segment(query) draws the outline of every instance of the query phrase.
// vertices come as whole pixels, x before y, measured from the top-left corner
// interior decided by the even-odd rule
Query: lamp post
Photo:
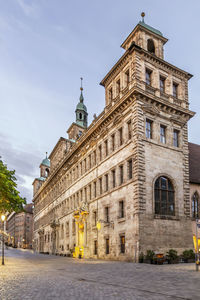
[[[1,221],[3,222],[3,226],[2,241],[2,265],[4,265],[4,227],[5,215],[1,215]]]

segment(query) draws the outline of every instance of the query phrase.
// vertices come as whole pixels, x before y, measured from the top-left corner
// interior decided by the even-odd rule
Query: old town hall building
[[[164,60],[164,46],[167,40],[161,32],[149,26],[142,19],[121,45],[124,50],[124,54],[101,81],[101,85],[105,88],[105,107],[102,113],[94,119],[88,127],[87,121],[88,115],[84,100],[82,87],[79,103],[76,108],[76,120],[67,130],[68,138],[61,137],[50,154],[49,158],[45,158],[40,165],[41,175],[33,181],[34,195],[34,246],[36,251],[60,254],[72,254],[76,257],[138,260],[139,252],[144,252],[148,249],[165,253],[171,248],[176,249],[179,253],[185,249],[192,248],[192,218],[189,179],[188,121],[195,113],[189,110],[188,93],[188,81],[192,75],[169,63]]]

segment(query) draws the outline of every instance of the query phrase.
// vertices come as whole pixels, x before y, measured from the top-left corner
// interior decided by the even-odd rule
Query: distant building
[[[32,204],[28,204],[24,207],[24,211],[18,213],[14,212],[9,215],[7,219],[7,224],[8,244],[9,244],[15,247],[24,248],[32,248],[33,232],[33,204],[31,203]]]
[[[83,102],[82,88],[79,102],[76,108],[76,120],[68,129],[68,139],[61,137],[48,158],[44,158],[40,167],[41,176],[33,181],[34,197],[34,238],[36,251],[65,254],[72,252],[77,256],[125,260],[126,259],[137,261],[140,253],[145,252],[149,249],[165,253],[171,248],[176,249],[180,254],[183,250],[193,248],[192,231],[192,224],[195,217],[199,216],[199,200],[192,201],[193,194],[199,187],[200,178],[194,181],[192,195],[190,190],[189,173],[188,120],[195,115],[189,108],[188,93],[188,81],[192,75],[164,60],[164,45],[167,41],[160,31],[146,24],[143,19],[137,25],[121,45],[125,52],[100,83],[105,89],[105,107],[102,113],[87,127],[87,109]]]

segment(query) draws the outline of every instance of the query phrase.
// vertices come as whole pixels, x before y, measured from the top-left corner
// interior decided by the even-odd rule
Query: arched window
[[[195,218],[199,218],[199,196],[197,192],[196,191],[193,195],[192,200],[192,217]]]
[[[48,177],[49,175],[49,169],[46,168],[45,171],[45,177]]]
[[[82,119],[82,113],[79,113],[79,118]]]
[[[152,39],[148,39],[147,42],[147,50],[150,52],[155,54],[155,48],[154,43]]]
[[[175,214],[174,195],[174,190],[173,186],[171,182],[167,177],[161,176],[156,180],[154,188],[155,196],[155,214],[162,215],[173,215]]]

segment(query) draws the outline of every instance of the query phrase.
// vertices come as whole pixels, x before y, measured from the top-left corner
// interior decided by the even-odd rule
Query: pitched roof
[[[200,184],[200,145],[191,143],[188,143],[189,149],[189,179],[191,183],[196,183]]]

